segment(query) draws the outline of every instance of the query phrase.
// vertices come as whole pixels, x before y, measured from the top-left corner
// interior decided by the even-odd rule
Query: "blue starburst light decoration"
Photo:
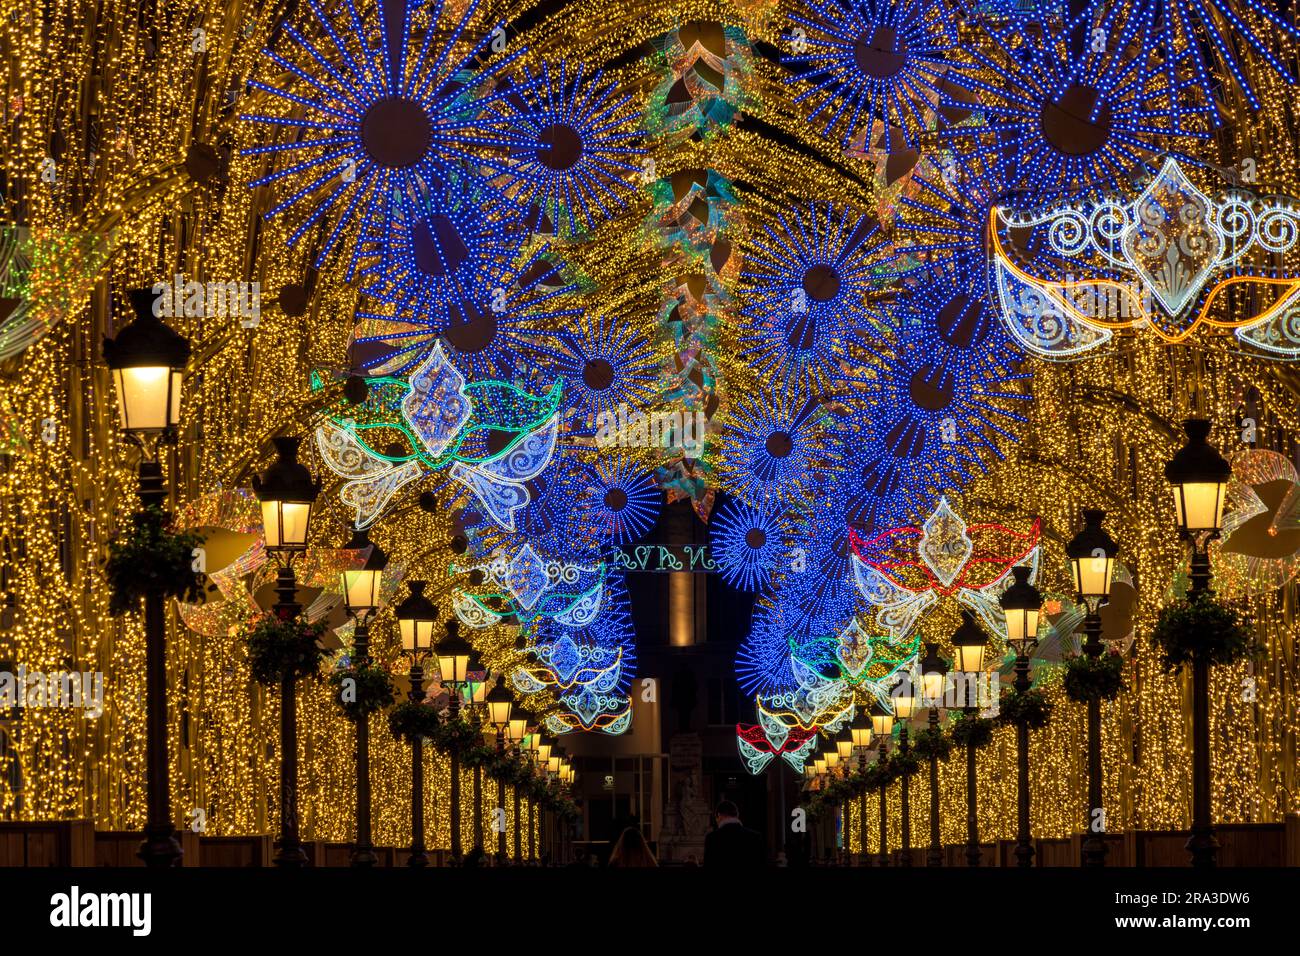
[[[968,51],[972,69],[957,81],[978,95],[980,109],[997,148],[1003,151],[1013,186],[1035,191],[1041,198],[1092,195],[1115,190],[1145,173],[1154,172],[1148,159],[1167,150],[1164,138],[1178,131],[1203,139],[1206,133],[1193,132],[1195,117],[1206,117],[1206,107],[1180,105],[1192,80],[1183,80],[1172,89],[1152,83],[1149,49],[1155,43],[1149,16],[1117,4],[1107,8],[1091,29],[1098,41],[1079,53],[1070,50],[1070,32],[1065,29],[1047,29],[1029,36],[1014,23],[988,25],[989,47],[972,45]],[[967,138],[974,128],[963,126],[948,130],[945,136]],[[1183,115],[1184,121],[1177,129],[1170,119],[1171,112]],[[969,106],[948,95],[944,100],[951,106]],[[1122,53],[1131,47],[1145,52],[1133,57]]]
[[[585,313],[576,317],[551,340],[537,343],[537,350],[564,380],[571,427],[598,434],[603,424],[610,428],[622,409],[624,420],[631,411],[639,411],[651,404],[660,387],[662,360],[652,344],[648,333],[631,320],[598,313]]]
[[[754,392],[734,399],[719,435],[716,469],[721,481],[735,496],[753,507],[762,507],[772,499],[791,502],[801,498],[807,486],[838,468],[833,421],[805,389],[788,386]]]
[[[1285,6],[1275,0],[1147,0],[1146,4],[1152,12],[1158,25],[1158,34],[1164,50],[1182,50],[1191,62],[1200,102],[1215,104],[1213,92],[1219,81],[1211,72],[1217,70],[1218,76],[1229,75],[1254,110],[1260,109],[1260,100],[1244,66],[1243,54],[1248,48],[1253,58],[1262,60],[1266,68],[1288,84],[1296,85],[1295,75],[1277,54],[1280,47],[1293,59],[1297,54],[1300,30],[1294,22],[1287,19]],[[1160,69],[1169,84],[1176,84],[1179,57],[1168,57]],[[1173,122],[1180,122],[1174,110]],[[1290,17],[1296,16],[1292,5]]]
[[[1032,378],[1003,353],[949,347],[931,354],[914,347],[901,324],[918,317],[901,309],[894,313],[895,333],[878,341],[877,355],[880,360],[872,375],[860,381],[859,419],[865,438],[845,467],[846,479],[858,485],[857,496],[846,510],[850,519],[903,522],[923,512],[937,492],[960,486],[971,474],[983,471],[990,457],[1003,458],[1003,447],[1018,440],[1014,429],[1027,420],[1014,409],[1031,398],[1016,384]],[[939,316],[920,314],[920,321],[934,323],[934,335],[940,335]],[[963,318],[984,307],[969,300]]]
[[[523,250],[527,232],[517,210],[480,181],[466,174],[456,174],[445,183],[419,186],[418,196],[370,211],[362,222],[359,274],[366,294],[395,307],[399,315],[418,315],[446,322],[450,309],[471,307],[477,292],[510,269]]]
[[[590,490],[580,503],[589,513],[588,519],[594,524],[602,541],[615,546],[630,544],[642,538],[654,525],[662,508],[663,496],[652,475],[638,467],[628,455],[614,452],[602,454],[587,470]]]
[[[547,217],[561,235],[590,229],[626,205],[626,197],[635,189],[628,180],[641,170],[640,116],[629,95],[620,95],[614,83],[604,83],[600,70],[589,75],[584,64],[575,68],[562,60],[558,65],[544,64],[536,77],[524,66],[524,83],[494,107],[506,121],[517,140],[500,183],[520,207],[531,207]]]
[[[318,0],[307,0],[324,37],[308,38],[290,24],[282,29],[294,48],[286,55],[267,50],[269,61],[292,77],[283,88],[254,79],[248,84],[281,102],[283,110],[241,115],[242,119],[289,132],[288,140],[246,148],[244,155],[288,158],[290,163],[250,182],[250,186],[279,185],[290,191],[265,213],[268,219],[293,209],[302,211],[288,241],[293,245],[318,226],[325,232],[315,260],[319,268],[341,242],[349,248],[349,279],[358,259],[354,228],[363,214],[389,220],[393,204],[417,195],[420,187],[445,181],[452,166],[476,168],[499,166],[488,151],[521,146],[525,139],[507,128],[493,109],[503,93],[493,87],[524,49],[493,58],[481,67],[491,35],[472,45],[463,42],[466,26],[478,10],[479,0],[471,0],[458,22],[441,24],[444,4],[438,0],[429,9],[430,24],[421,33],[413,32],[410,0],[382,0],[363,14],[354,0],[343,0],[326,11]]]
[[[873,136],[872,123],[882,122],[887,130],[899,130],[908,148],[917,146],[919,134],[930,126],[932,112],[957,39],[957,26],[952,7],[942,0],[862,0],[846,5],[830,0],[810,0],[806,13],[793,13],[795,50],[806,50],[786,59],[797,72],[797,78],[813,85],[795,98],[795,103],[810,106],[809,121],[821,124],[823,136],[842,128],[841,143],[846,147],[859,135]]]
[[[730,498],[715,512],[710,523],[710,540],[713,559],[725,581],[733,587],[746,591],[761,591],[767,588],[779,562],[787,554],[789,529],[778,505],[755,508]]]
[[[849,338],[878,317],[864,300],[881,285],[880,255],[886,244],[877,231],[875,222],[847,208],[837,211],[829,203],[816,203],[780,216],[775,224],[766,224],[747,252],[741,279],[742,319],[740,355],[760,373],[780,383],[801,383],[817,390],[839,373]]]
[[[368,349],[363,367],[396,375],[419,363],[441,336],[450,360],[469,380],[494,379],[528,383],[551,372],[544,359],[547,347],[554,348],[558,331],[581,314],[580,308],[566,304],[573,286],[564,279],[560,265],[552,261],[548,247],[543,246],[512,264],[491,263],[490,271],[476,278],[458,301],[447,301],[445,310],[439,314],[359,311],[356,316],[365,323],[355,335],[355,343]]]

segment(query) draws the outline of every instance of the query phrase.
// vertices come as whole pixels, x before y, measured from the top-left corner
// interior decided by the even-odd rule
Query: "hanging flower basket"
[[[920,768],[920,761],[910,746],[908,752],[904,753],[900,751],[895,753],[890,760],[896,779],[901,777],[905,774],[910,775],[917,773]]]
[[[442,724],[439,712],[429,703],[408,700],[400,703],[389,712],[389,728],[394,737],[412,743],[417,739],[434,740]]]
[[[491,778],[511,786],[520,786],[531,780],[531,769],[522,758],[513,754],[505,754],[494,758],[485,768],[487,775]]]
[[[136,513],[126,534],[120,535],[111,543],[105,571],[110,589],[110,614],[121,615],[137,609],[139,600],[152,591],[190,602],[200,600],[204,576],[193,569],[194,552],[206,539],[192,531],[174,532],[167,529],[168,515],[156,505]]]
[[[428,735],[435,748],[441,752],[449,754],[453,753],[464,754],[482,742],[481,730],[475,725],[458,716],[454,719],[449,719],[441,723]]]
[[[496,759],[496,752],[494,748],[479,743],[461,751],[460,758],[462,765],[468,768],[478,767],[486,768]],[[477,739],[482,739],[480,734]]]
[[[853,795],[847,780],[843,778],[837,778],[830,781],[821,792],[823,799],[829,804],[838,805],[843,803]]]
[[[1048,724],[1053,706],[1042,691],[1038,689],[1031,689],[1023,692],[1012,690],[1004,694],[999,704],[999,711],[996,721],[1004,725],[1017,725],[1023,722],[1032,730],[1040,729]]]
[[[376,664],[372,663],[359,667],[355,666],[336,669],[330,673],[329,679],[333,689],[333,699],[346,718],[355,722],[392,705],[394,701],[393,685],[389,672]]]
[[[1117,653],[1104,653],[1096,658],[1080,655],[1067,659],[1064,680],[1064,688],[1068,697],[1075,702],[1087,702],[1093,700],[1114,700],[1124,688],[1122,671],[1124,659]]]
[[[326,629],[322,623],[308,623],[300,618],[283,620],[273,613],[260,618],[245,630],[243,636],[247,645],[250,670],[255,681],[267,687],[277,686],[286,679],[296,680],[305,676],[318,674],[324,650],[320,645]]]
[[[1232,665],[1248,657],[1254,651],[1254,639],[1250,629],[1237,609],[1217,601],[1211,592],[1203,591],[1163,607],[1152,632],[1152,640],[1162,653],[1162,661],[1167,671],[1176,671],[1199,656],[1213,665]]]
[[[992,739],[994,727],[994,721],[974,714],[963,714],[954,720],[951,732],[951,738],[953,743],[958,746],[978,749],[988,744]]]
[[[940,728],[925,728],[917,733],[911,740],[911,751],[918,759],[925,760],[936,759],[945,762],[951,754],[952,742]]]

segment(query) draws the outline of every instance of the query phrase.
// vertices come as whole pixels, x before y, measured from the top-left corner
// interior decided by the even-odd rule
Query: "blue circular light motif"
[[[515,381],[528,389],[549,388],[553,380],[544,358],[546,346],[555,346],[557,330],[580,315],[580,308],[564,305],[573,287],[564,280],[560,266],[550,260],[548,250],[541,248],[519,264],[492,262],[489,271],[477,277],[458,301],[448,301],[442,314],[357,312],[358,318],[373,322],[378,334],[358,336],[356,343],[375,355],[361,359],[364,367],[395,375],[408,370],[423,359],[439,334],[444,339],[449,360],[471,381],[487,380]]]
[[[516,209],[479,182],[462,173],[445,185],[421,186],[418,197],[396,202],[387,209],[388,217],[368,213],[362,226],[362,264],[358,271],[365,293],[395,306],[399,315],[445,318],[451,306],[470,308],[481,285],[508,271],[521,252],[527,233]]]
[[[1167,147],[1163,138],[1176,132],[1168,117],[1171,110],[1193,117],[1207,114],[1207,107],[1170,107],[1170,93],[1151,88],[1149,58],[1112,52],[1148,48],[1156,42],[1149,18],[1134,10],[1117,21],[1119,4],[1112,6],[1105,21],[1092,28],[1101,50],[1071,53],[1069,31],[1045,29],[1038,36],[1026,35],[1017,24],[988,24],[985,30],[993,42],[989,48],[971,45],[966,75],[955,81],[978,95],[980,112],[1011,170],[1012,186],[1034,194],[1042,200],[1116,192],[1143,171],[1152,172],[1146,158],[1163,153],[1180,157]],[[955,139],[968,140],[973,128],[957,127],[945,132]],[[945,105],[970,107],[946,94]],[[1183,129],[1182,133],[1204,139],[1207,134]],[[980,74],[996,76],[995,80],[984,80]]]
[[[792,42],[797,54],[785,60],[798,71],[798,78],[813,85],[794,100],[812,106],[809,121],[822,123],[823,136],[842,126],[841,144],[847,147],[858,134],[872,135],[874,122],[882,122],[888,130],[899,130],[908,148],[917,147],[920,134],[929,128],[931,113],[957,40],[957,27],[951,6],[942,0],[862,0],[847,6],[831,0],[809,0],[806,13],[791,14],[796,30]]]
[[[856,331],[880,318],[865,302],[868,296],[882,285],[881,253],[887,246],[873,221],[846,208],[838,212],[828,203],[815,203],[763,226],[763,233],[746,253],[740,287],[743,323],[740,333],[740,355],[760,373],[784,385],[802,385],[817,391],[841,373],[840,364]]]
[[[1193,74],[1201,103],[1214,105],[1220,98],[1214,94],[1224,74],[1229,74],[1254,111],[1260,110],[1261,104],[1243,66],[1241,54],[1247,50],[1263,61],[1268,70],[1288,84],[1296,85],[1295,76],[1275,51],[1281,47],[1294,59],[1300,35],[1292,8],[1288,22],[1286,8],[1276,0],[1151,0],[1148,7],[1157,24],[1163,51],[1179,51],[1179,56],[1165,56],[1165,62],[1157,68],[1168,84],[1181,88],[1180,75]],[[1241,13],[1246,9],[1265,21],[1272,28],[1261,34]],[[1177,130],[1184,116],[1175,100],[1170,105],[1171,118]],[[1192,61],[1190,67],[1182,66],[1183,59]]]
[[[777,508],[754,508],[734,500],[728,500],[714,513],[710,525],[710,540],[713,560],[726,582],[737,589],[747,591],[761,591],[767,588],[779,562],[786,553],[789,529]]]
[[[985,470],[988,456],[1003,457],[1002,445],[1019,440],[1012,429],[1027,420],[1011,408],[1031,397],[1014,386],[1032,375],[1018,370],[1006,356],[948,349],[933,355],[912,347],[895,331],[892,348],[881,339],[875,376],[859,381],[860,399],[857,411],[864,438],[845,466],[846,487],[853,493],[845,513],[855,513],[858,519],[899,524],[925,511],[937,493],[960,486],[971,474]],[[906,320],[901,309],[893,321]]]
[[[772,498],[791,503],[798,499],[809,484],[837,469],[832,421],[819,403],[802,390],[789,387],[747,394],[734,400],[720,432],[716,466],[720,479],[734,495],[751,506],[761,507]]]
[[[499,110],[523,144],[512,147],[510,164],[499,182],[520,207],[531,207],[549,219],[560,235],[591,229],[615,209],[626,207],[624,195],[633,192],[628,177],[641,171],[640,161],[632,162],[645,151],[638,147],[640,118],[629,95],[618,96],[614,84],[603,84],[600,70],[587,78],[585,65],[578,65],[575,74],[563,60],[557,67],[544,63],[537,77],[524,67],[525,84],[500,102]]]
[[[538,344],[537,349],[563,378],[570,427],[596,434],[598,444],[602,444],[601,429],[603,424],[612,444],[618,443],[611,430],[620,413],[626,418],[631,412],[646,407],[653,399],[660,385],[661,360],[648,339],[632,322],[601,314],[584,314],[574,321],[550,343]]]
[[[641,470],[628,459],[618,455],[605,455],[589,468],[589,479],[592,485],[591,493],[583,499],[583,506],[589,510],[591,520],[599,530],[602,540],[617,546],[629,544],[641,539],[656,523],[661,509],[663,496],[652,475]]]
[[[492,110],[504,94],[492,88],[522,53],[521,49],[479,65],[491,35],[466,50],[462,41],[466,26],[477,11],[480,0],[471,0],[458,23],[440,23],[444,4],[435,3],[422,35],[412,31],[410,2],[391,0],[366,8],[363,16],[354,0],[342,0],[327,17],[313,4],[323,39],[308,39],[289,23],[282,30],[293,46],[287,56],[267,50],[266,57],[295,82],[283,88],[253,78],[248,85],[284,102],[284,111],[242,114],[239,118],[290,133],[283,141],[246,148],[242,155],[290,158],[290,164],[251,181],[250,187],[284,183],[291,191],[263,215],[269,220],[297,206],[306,210],[287,240],[294,246],[310,231],[325,227],[323,242],[314,260],[319,269],[341,242],[349,242],[349,280],[360,250],[351,228],[362,215],[386,222],[403,196],[416,195],[420,186],[445,182],[452,167],[501,168],[487,151],[521,147],[526,138],[508,129]],[[463,57],[449,55],[464,48]]]

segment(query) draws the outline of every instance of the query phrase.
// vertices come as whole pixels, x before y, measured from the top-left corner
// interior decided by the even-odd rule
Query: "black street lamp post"
[[[909,867],[913,866],[910,827],[910,796],[909,792],[910,776],[907,766],[910,752],[909,739],[909,722],[914,715],[916,706],[916,698],[910,673],[891,692],[894,714],[899,726],[899,752],[903,760],[903,768],[900,778],[901,789],[900,798],[901,853],[900,866]]]
[[[1232,475],[1231,465],[1208,442],[1210,422],[1203,419],[1188,419],[1182,424],[1188,441],[1165,467],[1165,476],[1173,486],[1180,535],[1191,544],[1190,596],[1210,592],[1211,572],[1207,544],[1221,534],[1227,485]],[[1191,834],[1186,845],[1194,868],[1216,867],[1218,843],[1213,826],[1209,696],[1210,680],[1209,661],[1199,652],[1192,659],[1193,797]]]
[[[1113,572],[1118,546],[1101,526],[1106,512],[1088,508],[1084,513],[1085,526],[1067,545],[1067,553],[1071,566],[1075,590],[1085,603],[1087,612],[1084,621],[1085,641],[1082,647],[1084,654],[1095,660],[1103,653],[1102,624],[1099,609],[1108,597],[1113,580]],[[1102,789],[1102,765],[1100,739],[1100,699],[1093,696],[1087,702],[1087,720],[1088,808],[1082,852],[1082,865],[1089,867],[1104,867],[1108,847],[1101,835],[1105,829]]]
[[[521,793],[517,778],[511,782],[513,805],[513,853],[512,862],[517,866],[522,865],[522,834]],[[516,766],[521,758],[521,748],[526,734],[529,717],[521,706],[512,711],[508,733]]]
[[[380,606],[382,577],[388,559],[378,545],[370,541],[366,529],[357,529],[346,546],[348,550],[367,551],[362,567],[342,572],[341,579],[345,608],[354,620],[353,666],[357,669],[368,667],[371,662],[369,647],[369,622]],[[360,713],[355,721],[356,746],[355,755],[356,837],[349,864],[354,867],[373,867],[377,862],[371,839],[371,791],[369,769],[369,716]]]
[[[1038,643],[1037,633],[1043,599],[1041,595],[1029,580],[1031,568],[1022,565],[1012,568],[1014,582],[1003,594],[1000,601],[1004,614],[1008,642],[1016,653],[1014,689],[1019,695],[1031,689],[1030,670],[1030,655]],[[1029,723],[1023,718],[1016,722],[1018,773],[1017,833],[1016,857],[1018,867],[1032,867],[1035,852],[1031,838],[1029,776]]]
[[[942,703],[947,681],[948,665],[938,654],[937,644],[928,643],[926,656],[921,662],[923,698],[928,710],[928,726],[931,732],[938,732],[940,724],[939,710]],[[942,865],[942,856],[939,809],[940,805],[939,788],[938,756],[932,753],[929,759],[930,809],[929,815],[930,845],[927,852],[926,867],[937,867]]]
[[[984,657],[989,638],[978,625],[971,610],[962,610],[963,621],[952,637],[956,658],[956,668],[964,675],[966,698],[963,711],[968,719],[973,719],[979,712],[977,680],[984,672]],[[967,840],[966,855],[968,867],[978,867],[982,861],[978,830],[977,805],[976,747],[969,741],[966,746],[967,768]],[[972,684],[976,684],[974,691],[976,699],[971,701]]]
[[[396,607],[395,614],[398,621],[402,652],[411,662],[409,674],[410,687],[409,700],[419,705],[425,698],[423,662],[431,651],[433,630],[437,617],[437,609],[423,593],[427,583],[418,579],[408,582],[409,596]],[[427,867],[429,862],[425,845],[423,740],[417,735],[412,741],[411,842],[407,865],[413,868]]]
[[[140,503],[146,515],[165,509],[167,496],[157,449],[161,442],[175,443],[179,417],[183,374],[190,355],[190,341],[163,324],[153,310],[154,294],[148,289],[134,289],[129,294],[136,317],[114,338],[103,339],[102,354],[111,371],[118,400],[120,428],[129,440],[139,445],[142,453],[138,469]],[[143,597],[146,652],[146,763],[148,814],[144,838],[137,855],[150,867],[179,866],[183,853],[171,818],[167,735],[166,612],[163,592],[151,587]]]
[[[850,737],[853,749],[857,752],[859,769],[866,769],[866,752],[872,740],[872,723],[868,710],[858,707],[849,728]],[[859,838],[861,850],[861,860],[863,865],[869,865],[870,859],[868,851],[867,798],[865,788],[859,796]]]
[[[447,720],[452,721],[459,720],[461,688],[465,681],[473,648],[459,633],[459,622],[452,617],[445,625],[445,638],[435,647],[441,682],[448,690]],[[463,858],[461,831],[461,790],[459,745],[452,747],[449,755],[450,783],[450,852],[453,865],[459,865]]]
[[[313,506],[320,490],[320,482],[313,479],[308,469],[297,461],[298,436],[284,436],[273,439],[278,457],[262,476],[253,478],[254,492],[261,505],[266,549],[278,562],[275,612],[284,622],[295,619],[302,608],[296,599],[297,585],[292,563],[294,558],[306,550]],[[307,858],[301,844],[297,808],[297,756],[296,677],[287,674],[281,682],[281,788],[280,797],[281,835],[275,865],[288,868],[307,866]]]
[[[877,701],[872,707],[871,714],[872,733],[879,745],[878,756],[879,761],[888,761],[888,742],[891,738],[894,719],[894,715]],[[879,867],[889,867],[887,832],[887,785],[882,784],[879,789]]]
[[[513,696],[505,685],[503,674],[498,676],[495,685],[486,698],[489,720],[496,732],[496,752],[499,758],[504,757],[506,732],[509,724],[513,702]],[[497,839],[497,861],[499,865],[504,865],[507,859],[507,839],[505,789],[505,781],[500,776],[497,781],[497,817],[494,823]]]

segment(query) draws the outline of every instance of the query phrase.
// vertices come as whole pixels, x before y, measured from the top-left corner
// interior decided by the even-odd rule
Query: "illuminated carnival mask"
[[[557,441],[561,384],[558,380],[547,394],[536,398],[511,384],[495,381],[468,383],[436,343],[424,362],[406,379],[384,376],[365,379],[370,392],[361,404],[336,408],[316,432],[317,447],[328,468],[346,480],[339,497],[354,509],[357,528],[367,527],[379,517],[397,490],[422,476],[450,464],[450,476],[469,490],[497,526],[514,531],[514,514],[531,500],[524,483],[539,475],[550,461]]]
[[[736,728],[738,748],[750,774],[758,774],[778,755],[783,759],[797,772],[802,772],[808,756],[817,744],[817,728],[789,727],[771,715],[759,710],[759,724],[749,725],[737,724]]]
[[[941,597],[953,597],[979,614],[994,633],[1004,633],[1004,618],[997,600],[1010,581],[1009,570],[1017,563],[1031,566],[1031,582],[1036,575],[1041,531],[1037,518],[1027,534],[993,523],[968,526],[943,497],[921,527],[899,527],[865,538],[852,528],[849,535],[854,554],[851,563],[856,586],[876,611],[876,629],[898,641],[910,634],[921,615]]]
[[[1031,215],[995,205],[990,212],[990,263],[1002,318],[1009,332],[1024,349],[1045,358],[1065,359],[1105,345],[1119,328],[1148,328],[1167,343],[1182,342],[1201,324],[1230,328],[1241,342],[1264,352],[1292,359],[1300,356],[1300,269],[1296,247],[1300,232],[1300,204],[1290,198],[1257,196],[1232,189],[1212,198],[1192,183],[1174,158],[1167,158],[1158,174],[1132,203],[1112,196],[1080,205],[1061,205]],[[1227,295],[1234,287],[1249,290],[1245,296]],[[1256,301],[1262,305],[1255,310],[1243,304]]]

